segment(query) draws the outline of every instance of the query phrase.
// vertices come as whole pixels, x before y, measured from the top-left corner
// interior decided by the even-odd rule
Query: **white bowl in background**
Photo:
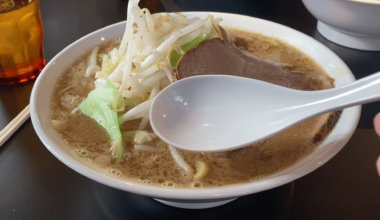
[[[123,34],[125,29],[125,22],[120,22],[94,32],[78,40],[67,47],[53,58],[42,71],[35,84],[32,93],[30,102],[31,118],[33,125],[38,136],[49,151],[65,164],[77,172],[91,179],[103,184],[122,190],[155,198],[164,203],[172,206],[184,208],[208,208],[224,204],[238,197],[270,189],[288,183],[313,171],[331,159],[345,145],[352,135],[358,122],[361,106],[354,107],[344,110],[338,123],[326,141],[322,144],[309,156],[293,166],[260,181],[216,188],[200,189],[173,189],[143,184],[132,180],[123,179],[100,172],[95,167],[87,165],[77,159],[52,126],[50,119],[50,101],[54,86],[58,79],[67,67],[98,44]],[[326,47],[312,38],[292,29],[279,24],[247,16],[223,13],[201,12],[186,12],[182,13],[190,18],[197,16],[205,18],[210,13],[217,17],[223,17],[222,26],[234,27],[278,38],[297,48],[307,54],[320,64],[327,73],[336,80],[335,86],[341,86],[355,81],[353,74],[342,60]]]
[[[304,4],[311,14],[318,19],[317,28],[322,35],[329,40],[337,44],[350,48],[369,51],[380,51],[380,1],[376,0],[302,0]]]

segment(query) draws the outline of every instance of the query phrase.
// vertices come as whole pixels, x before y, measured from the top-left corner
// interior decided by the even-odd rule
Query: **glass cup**
[[[40,0],[0,0],[0,84],[7,85],[13,85],[27,82],[37,77],[45,65],[45,62],[43,54],[43,29],[40,8]]]

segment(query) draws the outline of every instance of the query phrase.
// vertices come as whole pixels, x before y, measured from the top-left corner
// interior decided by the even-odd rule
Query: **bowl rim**
[[[352,107],[348,109],[353,116],[351,126],[345,129],[347,139],[341,140],[338,147],[334,147],[337,141],[332,144],[326,151],[311,161],[295,169],[292,169],[284,175],[276,176],[259,181],[213,188],[195,189],[185,189],[167,188],[139,183],[135,181],[118,178],[100,172],[86,165],[82,162],[72,156],[67,155],[57,146],[52,142],[42,126],[38,117],[38,107],[36,103],[45,76],[58,58],[68,50],[84,41],[91,36],[101,33],[106,30],[120,26],[125,26],[125,21],[108,26],[93,32],[83,37],[72,43],[56,55],[46,66],[36,81],[32,91],[30,103],[30,112],[31,118],[35,131],[42,142],[49,151],[62,162],[69,167],[79,173],[97,182],[122,190],[142,195],[158,198],[164,198],[186,200],[224,199],[237,197],[262,191],[286,184],[307,174],[313,171],[325,163],[337,154],[349,140],[356,128],[360,115],[361,106]],[[325,46],[314,39],[298,31],[280,24],[265,20],[248,16],[230,13],[208,12],[181,12],[182,14],[190,16],[200,16],[208,14],[213,14],[214,16],[237,17],[241,19],[247,19],[253,22],[263,22],[292,32],[314,42],[319,47],[335,58],[345,69],[350,76],[351,81],[355,80],[353,75],[345,63],[335,54]],[[329,152],[329,156],[322,159],[320,158]],[[300,162],[286,169],[287,170],[300,163]]]
[[[380,1],[370,0],[347,0],[353,2],[368,4],[373,5],[380,5]]]

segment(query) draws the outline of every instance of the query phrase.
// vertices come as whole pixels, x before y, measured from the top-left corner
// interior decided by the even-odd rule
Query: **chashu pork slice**
[[[179,79],[181,79],[192,76],[217,74],[222,75],[232,75],[250,78],[260,80],[277,85],[300,90],[314,90],[310,87],[311,83],[310,80],[312,80],[310,76],[299,72],[293,72],[275,63],[258,58],[252,55],[240,48],[236,47],[233,42],[221,40],[220,38],[213,38],[215,39],[206,40],[195,48],[185,53],[181,58],[176,66],[176,70]]]

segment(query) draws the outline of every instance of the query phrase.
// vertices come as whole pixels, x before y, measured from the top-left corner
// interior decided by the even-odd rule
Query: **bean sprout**
[[[90,65],[86,70],[86,77],[89,77],[93,71],[93,70],[98,71],[100,71],[101,70],[99,66],[96,65],[96,61],[98,50],[99,49],[97,45],[93,50],[90,58]]]
[[[180,13],[176,13],[174,17],[166,13],[156,14],[152,15],[148,9],[140,9],[138,5],[139,0],[129,0],[128,4],[127,19],[124,33],[119,47],[106,52],[101,51],[108,54],[101,54],[101,68],[97,64],[99,47],[94,47],[91,54],[89,64],[87,68],[81,66],[81,70],[74,70],[85,72],[85,76],[90,77],[95,71],[95,89],[99,89],[108,79],[116,89],[117,93],[112,95],[113,102],[109,107],[118,118],[119,125],[127,121],[142,118],[139,127],[139,131],[134,131],[136,135],[140,137],[138,142],[134,146],[136,150],[156,151],[159,150],[142,142],[147,142],[158,136],[143,131],[147,126],[149,122],[149,113],[152,102],[163,88],[177,80],[172,74],[172,67],[176,62],[172,64],[172,60],[184,55],[186,51],[199,44],[199,42],[193,46],[188,46],[200,36],[203,36],[202,40],[220,36],[219,22],[223,21],[219,18],[214,19],[210,14],[206,19],[197,18],[188,18]],[[175,161],[186,174],[186,178],[190,181],[193,177],[193,170],[184,160],[178,151],[173,147],[169,145],[169,149]],[[117,147],[123,140],[119,139],[112,142],[111,153],[115,156]],[[117,102],[122,99],[124,105],[115,108]],[[120,112],[133,106],[133,108],[122,114]],[[203,173],[197,173],[197,178],[202,178]],[[172,59],[173,54],[177,57]]]
[[[181,156],[178,152],[177,149],[170,145],[168,145],[169,151],[170,149],[171,154],[175,161],[179,166],[186,174],[186,179],[191,180],[193,177],[193,171],[192,169]]]

